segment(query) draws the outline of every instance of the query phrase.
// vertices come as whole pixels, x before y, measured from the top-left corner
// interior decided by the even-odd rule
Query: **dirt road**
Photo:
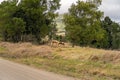
[[[42,71],[44,70],[38,70],[33,68],[27,67],[29,66],[22,65],[15,63],[5,60],[4,60],[0,58],[0,80],[78,80],[76,79],[60,75],[55,74],[50,72]]]

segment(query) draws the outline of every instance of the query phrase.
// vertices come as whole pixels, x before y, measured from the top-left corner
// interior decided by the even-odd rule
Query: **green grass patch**
[[[3,47],[0,47],[0,52],[3,51],[7,50]]]

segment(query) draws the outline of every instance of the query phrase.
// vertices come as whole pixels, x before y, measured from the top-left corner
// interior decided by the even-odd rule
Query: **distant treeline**
[[[17,42],[22,41],[35,41],[39,43],[41,42],[44,37],[48,36],[49,40],[55,38],[57,29],[56,28],[55,18],[59,15],[55,12],[60,8],[60,0],[21,0],[19,4],[18,5],[18,0],[4,0],[0,5],[0,37],[5,41]],[[64,41],[68,41],[72,43],[74,47],[74,45],[84,46],[88,46],[97,48],[114,49],[120,49],[120,25],[117,23],[111,20],[108,16],[104,17],[104,13],[98,10],[98,8],[101,4],[101,0],[86,0],[86,2],[78,0],[76,4],[72,4],[70,8],[69,9],[68,13],[64,14],[64,18],[63,21],[65,24],[66,35],[64,39]],[[56,37],[61,37],[58,39],[62,39],[61,35]]]

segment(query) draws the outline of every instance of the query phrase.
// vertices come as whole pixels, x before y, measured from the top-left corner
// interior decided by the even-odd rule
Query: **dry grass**
[[[120,62],[120,51],[116,51],[108,50],[98,49],[86,47],[77,47],[73,48],[56,48],[54,49],[57,54],[64,57],[66,59],[74,59],[89,60],[97,61],[112,62]]]
[[[42,46],[34,45],[30,43],[20,43],[12,44],[14,43],[1,42],[0,45],[0,56],[15,61],[29,65],[35,67],[48,70],[54,72],[71,76],[81,78],[79,79],[86,80],[120,80],[120,51],[116,51],[99,49],[92,48],[86,47],[77,47],[73,48],[69,47],[65,48],[55,48],[45,45]]]
[[[13,43],[2,42],[1,41],[0,46],[5,49],[5,52],[3,52],[4,54],[3,53],[3,57],[5,53],[6,57],[7,55],[8,57],[19,58],[24,57],[39,56],[43,57],[47,56],[45,57],[50,57],[50,56],[52,52],[51,48],[47,46],[41,46],[33,45],[30,43],[17,43],[13,44]]]

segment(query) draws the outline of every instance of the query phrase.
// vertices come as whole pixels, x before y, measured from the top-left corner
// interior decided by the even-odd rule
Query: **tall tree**
[[[22,30],[22,36],[23,35],[27,35],[31,34],[35,36],[37,40],[37,42],[40,42],[41,38],[45,37],[47,35],[52,31],[51,29],[54,22],[54,20],[57,15],[56,10],[59,9],[60,5],[60,3],[59,5],[60,0],[21,0],[18,5],[18,0],[7,0],[1,3],[3,4],[0,4],[0,14],[3,14],[1,15],[0,16],[0,21],[1,19],[0,26],[5,28],[4,29],[4,31],[2,27],[1,29],[1,32],[4,32],[3,35],[9,38],[8,34],[8,30],[9,32],[10,30],[11,29],[7,30],[7,28],[14,28],[12,27],[14,26],[10,24],[13,23],[15,24],[14,29],[16,30],[17,28],[15,26],[21,27],[21,29],[23,29],[23,24],[25,29],[23,32]],[[18,24],[21,24],[21,26],[18,26]],[[1,20],[4,19],[4,21]],[[21,33],[19,34],[17,35],[20,35]],[[16,36],[15,34],[14,37]],[[7,22],[7,26],[6,24]],[[17,21],[19,22],[16,22]],[[4,27],[5,26],[7,27]],[[7,34],[4,34],[5,33]]]
[[[114,22],[107,16],[106,16],[102,22],[102,26],[106,32],[106,36],[107,34],[106,38],[108,38],[108,48],[115,48],[113,49],[117,48],[120,48],[119,46],[120,44],[120,35],[119,37],[120,29],[120,25],[118,23]]]
[[[15,17],[19,17],[23,18],[26,23],[26,32],[24,33],[28,34],[34,34],[39,42],[42,37],[45,37],[45,35],[49,34],[50,31],[52,26],[50,25],[54,22],[53,21],[57,15],[57,13],[55,12],[58,8],[59,10],[60,5],[60,3],[59,5],[60,0],[51,0],[53,1],[49,0],[21,0],[20,4],[18,5],[20,9],[18,9],[17,14],[16,12]],[[22,13],[22,15],[18,15],[21,13]]]
[[[66,27],[66,34],[68,38],[73,44],[77,44],[85,46],[101,47],[100,42],[104,39],[105,35],[104,33],[106,32],[102,29],[101,25],[101,22],[100,21],[103,15],[103,13],[102,12],[98,10],[98,5],[96,4],[101,3],[102,2],[99,2],[101,0],[97,0],[99,1],[97,2],[98,3],[94,2],[94,0],[91,2],[91,0],[89,2],[88,0],[85,2],[78,0],[76,4],[72,4],[71,9],[70,7],[69,12],[64,15],[64,20]]]
[[[13,18],[8,29],[8,35],[11,41],[15,42],[22,41],[22,37],[24,33],[25,29],[25,22],[20,18]]]
[[[8,40],[9,36],[8,37],[8,33],[10,26],[10,20],[11,22],[13,17],[12,16],[15,12],[17,7],[16,6],[16,2],[18,1],[14,0],[11,0],[7,1],[3,1],[0,5],[0,33],[6,42]]]

